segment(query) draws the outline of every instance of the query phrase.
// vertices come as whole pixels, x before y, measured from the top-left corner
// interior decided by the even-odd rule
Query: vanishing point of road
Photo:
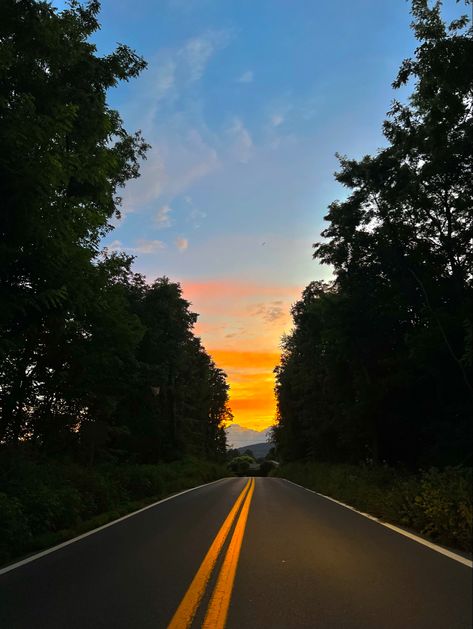
[[[326,498],[278,478],[228,478],[176,495],[43,555],[0,571],[0,628],[5,629],[181,629],[186,627],[212,629],[468,629],[472,628],[472,564],[441,553]]]

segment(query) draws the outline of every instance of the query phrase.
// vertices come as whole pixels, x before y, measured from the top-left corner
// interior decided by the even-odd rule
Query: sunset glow
[[[290,307],[300,293],[300,287],[267,286],[230,280],[226,282],[214,281],[198,283],[183,283],[184,295],[192,304],[192,308],[201,313],[196,329],[216,364],[227,373],[230,386],[230,406],[236,423],[246,428],[262,430],[274,423],[275,412],[274,379],[273,370],[280,360],[279,346],[282,334],[291,328]]]
[[[391,84],[400,62],[412,51],[414,43],[408,27],[410,17],[403,3],[371,1],[359,4],[360,21],[355,21],[346,1],[299,3],[265,1],[251,3],[179,0],[135,3],[103,1],[103,18],[109,26],[107,32],[98,32],[93,42],[106,54],[119,41],[126,41],[147,59],[148,67],[137,79],[110,91],[110,105],[119,109],[128,130],[140,129],[151,147],[140,169],[140,178],[129,182],[123,192],[122,217],[103,241],[107,248],[136,256],[135,269],[151,281],[164,275],[181,284],[184,296],[199,317],[195,330],[219,367],[228,374],[234,422],[249,428],[266,428],[274,420],[273,369],[278,364],[281,336],[291,330],[290,308],[310,281],[329,279],[331,271],[312,260],[312,244],[320,238],[328,203],[347,194],[332,176],[338,167],[337,150],[355,158],[375,152],[382,143],[381,123],[394,95]],[[328,24],[339,24],[344,36],[335,36]],[[366,24],[362,32],[356,24]]]

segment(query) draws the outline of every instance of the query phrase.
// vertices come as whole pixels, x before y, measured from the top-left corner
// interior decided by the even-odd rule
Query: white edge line
[[[172,495],[132,512],[99,527],[47,549],[17,562],[0,569],[0,576],[6,573],[43,557],[87,537],[129,518],[165,502],[195,490],[214,484],[231,477],[224,477],[213,481],[196,486]]]
[[[276,477],[326,499],[357,513],[375,522],[423,545],[458,562],[471,568],[473,568],[473,561],[470,560],[456,553],[416,535],[394,525],[383,521],[367,513],[359,511],[353,507],[337,500],[329,496],[320,493],[281,477]]]

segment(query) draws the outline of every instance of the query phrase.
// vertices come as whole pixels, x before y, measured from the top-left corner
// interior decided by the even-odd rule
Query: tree
[[[83,5],[73,0],[67,10],[58,11],[47,2],[31,0],[7,0],[0,8],[0,182],[3,205],[0,226],[0,445],[18,448],[29,445],[50,456],[73,455],[91,464],[102,458],[154,462],[190,454],[224,459],[226,444],[223,423],[231,418],[225,374],[217,368],[192,331],[197,315],[191,312],[179,286],[162,277],[151,284],[132,270],[133,257],[99,250],[102,237],[112,228],[111,219],[120,215],[119,189],[139,174],[139,163],[148,147],[139,133],[128,134],[118,114],[107,105],[107,90],[124,80],[136,77],[146,64],[135,52],[121,44],[110,54],[100,58],[89,38],[98,27],[99,2],[93,1]]]
[[[232,472],[239,476],[243,476],[247,474],[250,469],[250,466],[254,463],[254,459],[245,455],[240,456],[235,458],[228,464],[228,466]]]
[[[0,187],[2,194],[2,212],[0,220],[0,369],[1,439],[15,443],[35,430],[32,424],[32,411],[41,400],[40,406],[51,406],[50,390],[56,388],[56,407],[70,404],[65,398],[58,399],[72,343],[85,343],[93,317],[91,303],[104,304],[104,263],[97,264],[99,241],[110,227],[109,220],[119,213],[118,189],[130,179],[138,176],[138,161],[147,147],[139,133],[131,135],[127,133],[117,112],[108,108],[105,92],[119,81],[135,77],[145,66],[145,62],[126,46],[121,45],[110,55],[99,57],[88,39],[97,28],[98,1],[89,2],[85,7],[73,1],[68,9],[58,13],[48,2],[8,0],[2,4],[0,34]],[[83,409],[71,402],[70,415],[77,419]]]
[[[415,465],[429,463],[455,463],[468,461],[467,443],[471,434],[471,315],[473,240],[472,126],[473,73],[470,60],[473,56],[472,32],[468,16],[462,16],[447,26],[442,22],[440,2],[430,7],[426,0],[412,1],[413,28],[419,42],[414,58],[404,61],[393,85],[398,88],[413,80],[413,92],[407,103],[394,102],[383,128],[389,146],[358,161],[340,157],[340,169],[335,178],[351,191],[346,200],[332,202],[326,219],[330,224],[315,247],[314,258],[333,267],[336,279],[331,287],[311,284],[293,310],[295,331],[283,341],[283,358],[276,375],[280,422],[275,435],[287,457],[312,456],[348,459],[374,458]]]

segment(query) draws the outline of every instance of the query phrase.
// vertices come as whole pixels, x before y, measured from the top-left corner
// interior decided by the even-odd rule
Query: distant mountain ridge
[[[258,444],[267,442],[270,432],[270,428],[260,431],[246,428],[237,424],[231,424],[226,430],[228,448],[234,448],[236,449],[247,446],[251,444]]]
[[[251,451],[256,459],[265,458],[272,446],[272,444],[265,442],[261,442],[263,443],[258,443],[250,444],[238,448],[239,453],[242,454],[247,450],[251,450]]]

